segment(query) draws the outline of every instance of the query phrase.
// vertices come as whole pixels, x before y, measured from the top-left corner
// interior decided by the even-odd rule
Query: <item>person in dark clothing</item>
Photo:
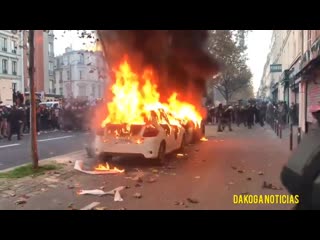
[[[247,124],[249,129],[251,129],[254,123],[254,109],[253,105],[250,105],[247,109]]]
[[[23,132],[26,133],[30,132],[30,106],[27,106],[25,112],[25,122]]]
[[[253,109],[254,115],[255,123],[260,123],[260,110],[258,106],[254,105],[253,104]]]
[[[24,105],[24,96],[18,91],[17,90],[16,97],[17,97],[16,100],[17,106],[20,107],[23,103]]]
[[[218,125],[218,132],[222,132],[222,122],[223,112],[223,108],[222,104],[219,104],[217,110],[216,109],[216,114]]]
[[[21,139],[20,125],[22,121],[21,114],[18,110],[15,105],[14,105],[8,117],[8,121],[10,124],[10,132],[8,138],[9,141],[11,141],[12,136],[15,132],[17,135],[18,140],[22,140]]]
[[[224,110],[222,117],[223,118],[222,123],[222,130],[224,130],[226,124],[228,127],[230,132],[231,131],[232,131],[231,125],[232,121],[232,118],[233,110],[231,106],[230,106]]]

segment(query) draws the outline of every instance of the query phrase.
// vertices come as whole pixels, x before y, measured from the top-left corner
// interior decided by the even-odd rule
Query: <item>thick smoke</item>
[[[205,81],[218,72],[218,64],[209,54],[206,46],[208,35],[207,30],[99,30],[98,34],[108,60],[109,64],[114,65],[119,63],[123,59],[124,55],[128,55],[130,63],[134,65],[135,71],[141,71],[145,66],[150,66],[156,71],[158,78],[158,89],[162,97],[167,97],[173,90],[178,92],[185,100],[200,102],[205,86]]]

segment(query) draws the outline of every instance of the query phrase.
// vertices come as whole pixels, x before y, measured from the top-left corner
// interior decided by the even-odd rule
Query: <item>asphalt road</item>
[[[290,153],[287,144],[275,136],[274,132],[267,127],[263,128],[256,126],[251,130],[235,127],[233,132],[224,132],[208,139],[209,141],[189,146],[186,150],[187,158],[178,158],[175,153],[168,157],[169,163],[167,167],[158,166],[152,162],[141,159],[133,159],[125,158],[110,162],[114,166],[126,170],[124,174],[99,176],[86,174],[72,170],[72,164],[70,164],[70,176],[54,183],[42,183],[34,188],[39,188],[34,195],[30,194],[26,204],[17,206],[13,203],[19,196],[13,198],[9,196],[0,201],[0,209],[69,209],[71,202],[74,209],[80,209],[94,202],[99,202],[101,207],[112,209],[144,210],[149,209],[187,210],[228,209],[232,210],[251,209],[292,209],[293,205],[285,204],[233,204],[233,195],[250,194],[266,195],[267,194],[280,195],[288,194],[285,189],[278,190],[262,188],[264,182],[281,188],[280,174],[282,166],[287,160]],[[109,191],[120,186],[126,186],[130,187],[121,192],[122,202],[114,202],[113,197],[108,195],[103,197],[77,194],[79,190],[103,189]],[[129,177],[135,177],[139,171],[143,173],[142,181],[138,182]],[[61,145],[66,145],[64,141],[72,142],[72,138],[67,140],[61,140]],[[133,197],[137,193],[141,194],[141,198]],[[154,179],[150,183],[150,178]]]
[[[88,141],[89,135],[88,133],[78,132],[64,132],[59,131],[55,132],[52,132],[40,134],[38,137],[38,146],[39,156],[40,160],[56,156],[65,154],[83,149],[85,145]],[[5,139],[0,140],[0,170],[12,167],[26,163],[31,162],[31,140],[30,135],[24,135],[22,140],[18,141],[15,134],[12,138],[12,142]]]

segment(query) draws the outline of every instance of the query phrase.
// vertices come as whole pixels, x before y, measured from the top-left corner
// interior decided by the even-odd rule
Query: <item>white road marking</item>
[[[21,144],[10,144],[8,145],[4,145],[0,146],[0,148],[3,148],[17,146]]]
[[[73,137],[73,135],[69,135],[67,136],[52,138],[50,138],[46,139],[38,140],[38,142],[43,142],[55,140],[68,138]]]

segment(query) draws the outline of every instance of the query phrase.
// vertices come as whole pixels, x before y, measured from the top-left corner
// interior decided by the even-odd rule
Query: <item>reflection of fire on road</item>
[[[166,103],[160,103],[160,94],[157,90],[157,86],[154,82],[154,77],[152,69],[145,69],[141,77],[133,72],[127,60],[123,61],[115,72],[116,79],[114,84],[112,85],[111,90],[114,96],[111,102],[107,103],[108,114],[101,124],[103,128],[109,123],[116,124],[128,124],[129,126],[133,124],[145,124],[148,119],[151,119],[151,114],[156,113],[160,122],[165,120],[161,113],[162,111],[166,113],[171,124],[184,124],[189,121],[193,121],[196,125],[200,125],[202,118],[200,114],[192,104],[185,102],[179,101],[177,93],[173,93]]]

